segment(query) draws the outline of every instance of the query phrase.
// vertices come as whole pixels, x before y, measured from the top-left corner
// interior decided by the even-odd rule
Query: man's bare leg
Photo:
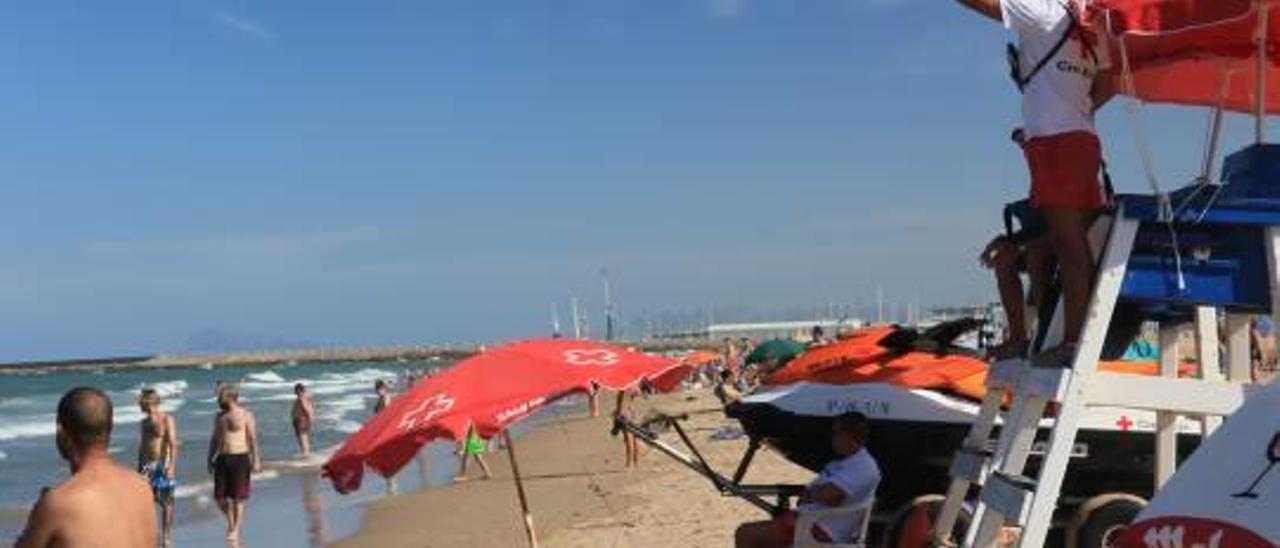
[[[465,446],[465,442],[459,445],[458,453],[460,461],[460,467],[453,481],[465,481],[469,479],[467,476],[468,461],[470,457],[467,452]]]
[[[1091,293],[1094,262],[1087,241],[1085,211],[1067,208],[1044,208],[1050,228],[1054,251],[1057,257],[1062,280],[1064,309],[1064,333],[1062,350],[1071,350],[1079,342]]]
[[[165,547],[173,546],[173,529],[175,514],[175,500],[172,494],[164,499],[162,503],[162,542]]]
[[[993,266],[1002,306],[1006,315],[1008,325],[1005,346],[1021,346],[1026,344],[1027,340],[1025,311],[1026,307],[1023,285],[1017,267],[1018,250],[1012,243],[1002,247],[999,253],[994,257]]]
[[[309,457],[310,455],[309,433],[301,433],[298,437],[303,457]]]
[[[628,450],[630,454],[630,459],[633,466],[638,467],[639,463],[640,449],[637,436],[631,435],[628,441]]]
[[[482,455],[476,453],[475,458],[483,473],[485,479],[491,479],[492,475],[491,471],[487,464]]]

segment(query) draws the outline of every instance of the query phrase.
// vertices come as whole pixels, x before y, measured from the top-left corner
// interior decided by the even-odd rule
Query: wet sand
[[[610,419],[571,416],[540,426],[515,443],[541,547],[570,547],[730,546],[737,523],[767,517],[762,511],[739,499],[721,496],[708,481],[672,459],[643,445],[639,469],[624,470],[622,440],[609,435]],[[395,546],[416,547],[515,547],[528,545],[506,451],[488,454],[487,459],[496,476],[490,481],[476,480],[370,503],[358,533],[334,545],[346,548]],[[726,427],[737,429],[737,422],[725,418],[714,398],[703,392],[671,394],[637,402],[641,417],[652,411],[691,414],[686,430],[714,468],[729,476],[746,448],[746,437],[714,442],[710,435]],[[757,483],[805,483],[813,474],[764,449],[756,457],[746,481]],[[661,435],[666,442],[680,442],[673,432]],[[367,476],[365,481],[381,481],[375,476]],[[605,415],[612,405],[604,404]]]

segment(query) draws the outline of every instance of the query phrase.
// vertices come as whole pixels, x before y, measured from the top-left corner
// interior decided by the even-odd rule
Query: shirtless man
[[[314,410],[312,402],[307,394],[305,385],[301,383],[296,383],[294,389],[296,397],[291,411],[292,425],[301,450],[302,457],[308,457],[310,453],[309,433],[310,433]]]
[[[161,410],[161,397],[152,389],[143,389],[137,401],[145,418],[140,422],[141,433],[138,454],[137,470],[150,485],[155,503],[161,507],[161,516],[162,535],[165,546],[172,546],[173,523],[175,514],[176,464],[178,457],[179,438],[175,419]]]
[[[219,394],[219,404],[221,411],[215,418],[213,433],[210,442],[208,456],[210,471],[214,478],[214,497],[228,522],[227,541],[237,543],[246,503],[249,497],[251,472],[261,472],[261,466],[255,418],[252,413],[238,403],[238,392],[233,388],[228,387]]]
[[[60,485],[43,493],[29,516],[25,529],[15,544],[19,548],[39,548],[59,546],[84,546],[150,548],[156,546],[158,538],[157,523],[149,487],[136,473],[113,462],[107,450],[114,419],[111,400],[99,389],[81,387],[68,391],[60,400],[57,411],[56,445],[60,454],[69,464],[72,476]]]

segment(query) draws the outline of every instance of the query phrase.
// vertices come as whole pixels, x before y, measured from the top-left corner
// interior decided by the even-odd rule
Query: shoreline
[[[574,412],[531,427],[530,431],[516,439],[516,451],[540,545],[549,547],[710,546],[731,544],[735,527],[741,522],[766,518],[760,510],[739,499],[721,496],[708,480],[643,444],[640,467],[624,470],[621,440],[610,435],[611,419]],[[473,480],[369,502],[357,532],[332,543],[336,548],[358,548],[388,546],[483,546],[506,547],[528,545],[506,450],[485,455],[495,477],[491,480]],[[745,436],[732,437],[738,423],[724,417],[718,402],[705,390],[655,396],[637,403],[637,412],[688,413],[687,431],[713,467],[725,474],[733,470],[747,445]],[[747,477],[763,483],[803,483],[812,479],[812,473],[767,450],[759,452]],[[678,440],[672,432],[660,435],[664,442]],[[375,475],[367,475],[365,483],[382,481]]]

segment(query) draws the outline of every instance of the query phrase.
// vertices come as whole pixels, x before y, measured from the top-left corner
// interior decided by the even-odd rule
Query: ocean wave
[[[12,398],[0,399],[0,409],[14,408],[28,406],[32,405],[34,402],[27,398],[17,397],[19,398]]]
[[[180,380],[167,381],[152,383],[148,387],[156,391],[161,398],[169,398],[180,395],[188,389],[189,385],[187,381],[179,379]]]
[[[334,423],[333,429],[342,433],[349,434],[357,432],[363,425],[359,422],[348,420],[341,420]]]
[[[275,384],[288,382],[276,372],[272,371],[264,371],[260,372],[250,373],[244,376],[244,380],[241,384],[246,384],[250,382]]]
[[[206,497],[212,494],[214,486],[212,481],[207,480],[193,483],[182,483],[174,490],[174,497],[181,499]],[[279,472],[272,470],[265,470],[260,473],[256,473],[251,476],[253,481],[267,481],[275,479],[279,477]]]
[[[324,373],[314,378],[301,378],[289,381],[277,382],[250,381],[241,383],[240,387],[253,393],[255,401],[282,401],[293,396],[293,387],[296,382],[305,385],[309,393],[314,396],[326,396],[339,395],[357,391],[372,391],[374,383],[379,379],[390,380],[395,378],[395,373],[383,370],[369,368],[349,373]],[[266,374],[278,376],[275,372],[266,372]],[[264,396],[260,394],[275,394],[271,396]],[[263,375],[263,373],[256,373],[252,375]]]
[[[212,481],[205,481],[201,482],[186,484],[182,484],[177,487],[174,492],[174,496],[179,499],[196,497],[208,493],[212,493],[214,485]]]
[[[121,406],[117,404],[115,408],[114,419],[114,424],[131,423],[136,423],[141,421],[145,416],[138,407],[133,405],[125,406]],[[168,399],[162,401],[161,408],[165,413],[176,414],[185,403],[185,399]]]
[[[5,460],[9,457],[8,456],[4,451],[0,451],[0,460]]]
[[[21,438],[53,436],[56,431],[56,418],[54,414],[37,416],[19,417],[9,419],[0,424],[0,441],[5,441]]]
[[[366,368],[350,373],[341,373],[327,372],[322,374],[317,380],[320,381],[340,381],[344,382],[359,381],[365,381],[371,383],[379,379],[394,379],[398,373],[380,369]]]

